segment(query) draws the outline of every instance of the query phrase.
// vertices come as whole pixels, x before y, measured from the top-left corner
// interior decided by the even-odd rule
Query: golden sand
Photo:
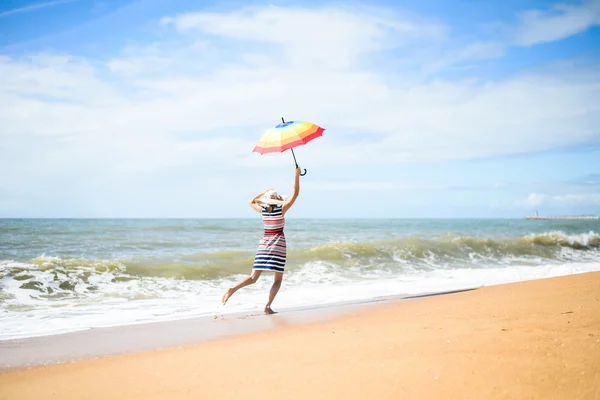
[[[600,273],[588,273],[556,278],[487,287],[471,291],[394,302],[323,322],[283,327],[279,329],[221,339],[181,348],[109,357],[88,361],[13,371],[0,375],[0,399],[356,399],[600,399]]]

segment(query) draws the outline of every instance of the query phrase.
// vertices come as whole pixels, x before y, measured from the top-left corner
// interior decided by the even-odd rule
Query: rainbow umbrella
[[[310,122],[302,121],[290,121],[286,122],[282,117],[282,123],[266,131],[261,138],[252,151],[262,154],[277,152],[283,152],[290,149],[297,169],[298,166],[293,149],[295,147],[306,144],[312,140],[322,135],[324,128]],[[303,170],[302,176],[306,175],[306,169]]]

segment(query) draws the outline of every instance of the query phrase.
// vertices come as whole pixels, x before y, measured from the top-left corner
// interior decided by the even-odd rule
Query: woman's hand
[[[256,195],[249,203],[250,205],[258,203],[263,203],[259,200],[264,194],[273,189],[267,189],[262,192]]]
[[[295,170],[295,177],[298,178],[301,174],[301,168],[297,167]]]

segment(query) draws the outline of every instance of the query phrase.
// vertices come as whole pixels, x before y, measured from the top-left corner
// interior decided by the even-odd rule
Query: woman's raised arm
[[[258,212],[262,212],[262,208],[257,202],[258,199],[263,196],[266,192],[270,190],[271,189],[268,189],[258,194],[252,199],[249,201],[249,205],[256,211]]]
[[[285,214],[294,203],[297,198],[299,194],[300,189],[300,185],[299,183],[301,170],[300,168],[296,168],[295,173],[295,177],[294,188],[292,196],[288,199],[286,201],[283,205],[282,208],[282,214],[285,215]]]

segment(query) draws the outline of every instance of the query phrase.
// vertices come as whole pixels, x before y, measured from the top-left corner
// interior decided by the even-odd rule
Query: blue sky
[[[487,2],[470,0],[382,2],[240,2],[75,0],[39,1],[8,1],[0,6],[0,170],[0,217],[254,217],[246,202],[258,192],[271,186],[288,195],[292,188],[293,164],[290,152],[260,156],[250,152],[264,130],[278,123],[279,118],[308,120],[326,127],[324,136],[295,151],[301,166],[307,168],[300,199],[289,217],[444,217],[522,217],[538,210],[542,214],[600,214],[600,0],[556,2],[540,1]]]

